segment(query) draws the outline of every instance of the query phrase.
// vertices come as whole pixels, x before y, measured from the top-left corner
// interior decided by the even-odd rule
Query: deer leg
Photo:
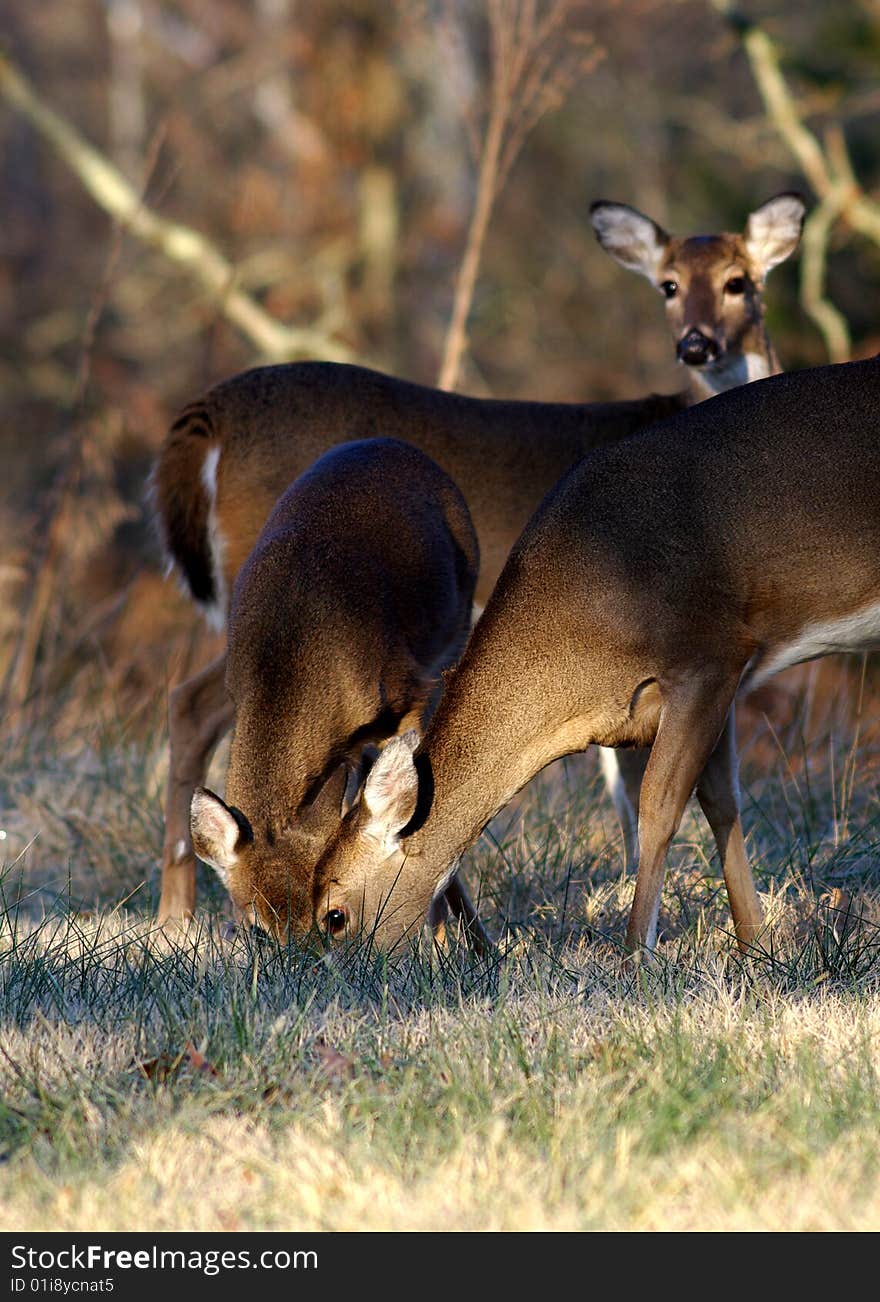
[[[233,706],[225,687],[225,653],[199,673],[175,688],[169,695],[169,721],[170,755],[165,807],[165,833],[158,924],[182,920],[192,915],[195,907],[195,860],[190,831],[190,805],[194,789],[204,781],[211,754],[234,720]]]
[[[841,912],[849,912],[851,906],[852,900],[850,895],[840,887],[833,887],[828,893],[828,906],[831,910]]]
[[[624,844],[624,860],[626,869],[632,871],[638,867],[638,821],[641,786],[650,751],[646,748],[619,748],[600,747],[600,762],[605,781],[621,826]]]
[[[447,900],[447,892],[443,891],[432,899],[428,914],[428,921],[431,928],[434,943],[439,949],[446,951],[448,947],[447,934],[447,924],[449,913],[449,906]]]
[[[830,921],[832,933],[837,943],[842,944],[850,934],[856,923],[857,917],[856,909],[857,905],[853,895],[840,887],[834,885],[820,897],[820,902],[824,904],[830,917]]]
[[[492,952],[493,944],[480,919],[459,874],[456,874],[449,882],[444,893],[447,904],[464,929],[476,952],[482,956]]]
[[[738,683],[738,679],[704,681],[664,696],[659,725],[642,782],[639,818],[639,862],[634,900],[627,932],[627,947],[630,951],[651,950],[655,946],[661,893],[668,847],[678,828],[686,804],[721,734]]]
[[[432,930],[434,943],[443,950],[447,950],[447,924],[450,912],[456,917],[477,954],[484,957],[494,949],[493,945],[459,876],[455,875],[441,893],[432,900],[428,915],[428,920]]]
[[[747,859],[740,813],[734,710],[732,705],[723,731],[699,778],[696,790],[697,797],[714,836],[724,876],[738,944],[741,951],[747,953],[752,950],[764,927],[763,914]]]

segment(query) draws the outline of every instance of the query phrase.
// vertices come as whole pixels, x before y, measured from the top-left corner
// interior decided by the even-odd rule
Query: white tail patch
[[[217,489],[217,473],[221,450],[218,445],[209,449],[201,470],[202,483],[209,500],[208,525],[208,544],[210,551],[212,575],[216,596],[212,603],[200,603],[209,626],[216,631],[223,631],[228,609],[228,594],[225,582],[223,564],[226,548],[226,542],[220,530],[216,509]]]

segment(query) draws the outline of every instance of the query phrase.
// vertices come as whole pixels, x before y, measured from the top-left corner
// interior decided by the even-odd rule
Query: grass
[[[171,940],[152,929],[163,757],[161,730],[135,740],[111,721],[65,731],[44,719],[8,747],[0,781],[0,822],[7,834],[0,900],[0,1230],[391,1230],[880,1229],[880,906],[876,875],[880,837],[876,742],[851,681],[807,734],[797,712],[784,736],[750,728],[744,776],[750,852],[772,926],[767,954],[743,959],[732,944],[726,900],[703,824],[691,810],[670,856],[658,963],[634,976],[622,969],[620,945],[634,882],[620,870],[619,836],[591,756],[576,757],[541,774],[468,857],[468,877],[481,888],[483,914],[502,942],[498,956],[480,961],[455,945],[446,957],[414,949],[392,967],[358,949],[330,960],[225,931],[225,901],[211,888],[196,929]],[[832,881],[852,892],[853,917],[835,918],[821,896]]]

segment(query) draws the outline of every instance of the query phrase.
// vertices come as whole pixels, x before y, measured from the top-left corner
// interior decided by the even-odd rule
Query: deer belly
[[[817,622],[804,626],[796,638],[781,645],[768,647],[748,675],[748,688],[757,687],[777,673],[793,665],[830,654],[865,651],[880,644],[880,601],[833,620]]]

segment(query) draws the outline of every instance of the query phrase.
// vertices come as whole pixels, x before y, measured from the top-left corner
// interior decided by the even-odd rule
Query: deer
[[[226,687],[236,714],[224,798],[200,786],[191,802],[191,837],[197,854],[218,872],[239,917],[272,931],[279,916],[311,906],[313,865],[343,811],[353,777],[355,790],[374,747],[401,730],[421,729],[436,698],[439,674],[456,660],[468,635],[479,560],[477,539],[465,501],[449,477],[419,449],[395,439],[377,438],[332,447],[282,494],[236,579],[229,612]],[[486,940],[464,886],[453,880],[434,912],[435,936],[444,944],[447,901],[478,947]]]
[[[656,223],[628,205],[598,201],[591,206],[592,221],[599,244],[623,266],[647,278],[664,295],[668,325],[676,342],[676,357],[688,369],[691,405],[748,382],[780,373],[780,366],[765,326],[761,297],[767,272],[791,252],[799,240],[805,209],[801,195],[789,191],[767,202],[748,218],[743,236],[720,235],[671,238]],[[625,865],[635,868],[638,858],[638,814],[641,786],[648,758],[646,750],[600,748],[600,763],[623,834]],[[743,274],[744,252],[751,265],[749,274]],[[727,309],[719,315],[719,302]]]
[[[768,271],[798,247],[805,207],[799,195],[785,193],[767,201],[749,215],[742,234],[678,238],[625,204],[595,204],[592,219],[601,244],[624,265],[651,276],[665,298],[668,321],[690,384],[682,393],[603,403],[555,403],[474,398],[422,386],[362,367],[329,362],[301,362],[254,368],[221,383],[184,409],[171,427],[153,470],[151,484],[156,521],[164,550],[193,600],[214,627],[222,628],[235,580],[276,501],[292,481],[333,444],[382,434],[408,441],[431,457],[463,490],[477,533],[482,561],[475,596],[478,608],[484,606],[517,536],[543,497],[572,465],[591,450],[629,438],[644,426],[702,400],[709,388],[778,367],[764,328],[763,287]],[[234,712],[225,685],[225,654],[171,691],[168,712],[170,755],[165,804],[165,830],[158,923],[190,918],[195,908],[195,860],[189,832],[192,791],[203,782],[213,750],[231,726]],[[694,346],[694,331],[707,340],[703,354]]]
[[[666,855],[688,799],[694,791],[716,842],[739,948],[746,953],[761,949],[765,921],[747,858],[741,818],[734,725],[735,698],[791,665],[833,653],[865,651],[880,642],[880,357],[771,377],[726,393],[583,458],[548,495],[516,543],[421,741],[412,732],[395,738],[383,750],[356,800],[333,832],[314,871],[313,919],[331,944],[367,931],[377,948],[392,950],[420,925],[427,908],[485,825],[535,773],[557,758],[595,744],[617,747],[650,746],[639,812],[639,861],[626,941],[631,963],[655,952]]]

